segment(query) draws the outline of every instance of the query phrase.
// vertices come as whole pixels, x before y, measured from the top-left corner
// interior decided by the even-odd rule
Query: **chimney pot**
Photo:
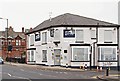
[[[24,27],[22,27],[22,33],[24,33]]]

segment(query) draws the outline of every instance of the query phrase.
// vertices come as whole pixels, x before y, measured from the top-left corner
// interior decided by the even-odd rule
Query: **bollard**
[[[66,63],[66,68],[68,68],[68,63]]]
[[[97,73],[99,71],[99,67],[97,65]]]
[[[106,76],[109,76],[109,69],[107,67],[106,72]]]
[[[87,64],[85,64],[84,69],[87,70]]]
[[[100,67],[100,71],[102,71],[102,67]]]

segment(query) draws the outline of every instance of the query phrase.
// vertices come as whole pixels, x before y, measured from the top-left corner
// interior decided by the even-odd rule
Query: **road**
[[[74,71],[59,71],[61,70],[56,71],[50,70],[46,70],[38,69],[34,67],[27,67],[15,66],[8,64],[3,64],[5,65],[0,65],[2,68],[2,69],[0,73],[1,75],[2,73],[2,78],[3,80],[1,81],[8,81],[6,80],[10,81],[8,80],[12,81],[16,81],[16,79],[22,79],[22,81],[35,81],[33,80],[37,81],[37,80],[39,81],[44,79],[45,80],[51,81],[49,80],[51,79],[53,81],[53,79],[57,81],[62,80],[66,81],[70,81],[70,80],[72,81],[73,79],[76,80],[81,80],[79,79],[87,80],[92,79],[96,80],[97,79],[93,78],[94,76],[98,75],[102,75],[105,73],[103,72],[86,71],[82,71],[78,72]],[[10,80],[11,79],[13,80]]]

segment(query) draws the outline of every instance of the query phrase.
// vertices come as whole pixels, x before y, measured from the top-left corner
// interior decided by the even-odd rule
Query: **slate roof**
[[[90,18],[77,15],[68,13],[67,13],[60,15],[51,19],[51,22],[50,19],[46,20],[34,28],[33,29],[31,32],[35,32],[35,31],[47,28],[51,26],[62,25],[97,25],[98,22],[100,26],[101,25],[110,25],[114,24],[112,23],[107,22],[94,19]]]
[[[13,31],[9,30],[10,28],[8,30],[8,38],[12,38],[13,39],[17,37],[18,35],[23,39],[25,39],[25,34],[21,32],[16,32],[12,30]],[[7,38],[7,31],[0,31],[0,38]]]

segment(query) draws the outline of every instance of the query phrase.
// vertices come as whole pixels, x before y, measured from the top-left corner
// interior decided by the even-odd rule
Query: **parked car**
[[[4,64],[4,59],[3,61],[2,57],[0,57],[0,64]]]

